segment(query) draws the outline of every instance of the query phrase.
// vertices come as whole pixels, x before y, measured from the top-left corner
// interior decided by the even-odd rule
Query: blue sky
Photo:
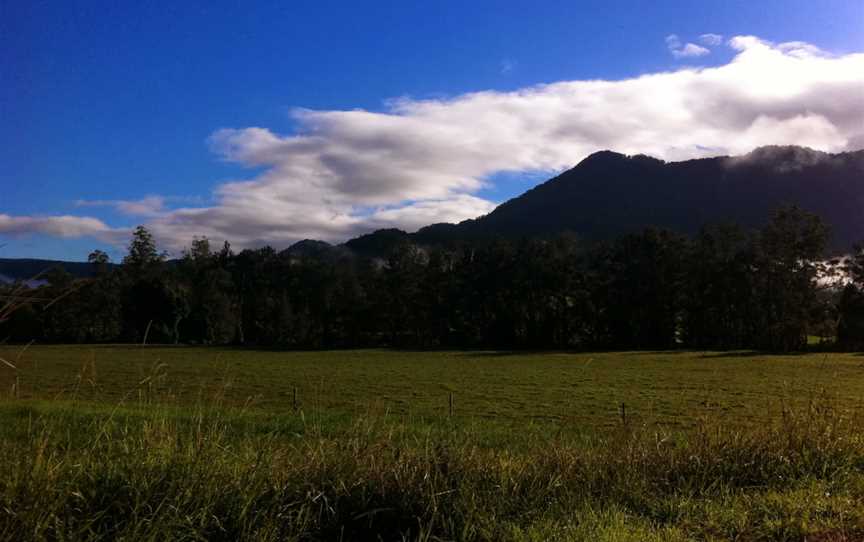
[[[701,35],[756,36],[767,43],[806,42],[837,58],[864,51],[864,8],[859,0],[828,1],[588,2],[103,2],[2,2],[0,9],[0,215],[22,219],[0,233],[0,256],[81,259],[94,247],[108,248],[118,258],[124,228],[153,220],[156,231],[174,251],[196,233],[230,238],[235,230],[242,246],[266,242],[280,245],[313,233],[335,241],[379,225],[416,226],[421,218],[452,216],[432,206],[462,207],[469,214],[522,192],[568,162],[535,158],[512,164],[466,167],[468,179],[457,179],[457,171],[433,172],[422,158],[417,170],[442,179],[439,188],[372,187],[375,181],[340,163],[339,208],[320,213],[316,223],[304,215],[323,207],[289,201],[292,193],[304,194],[302,182],[262,196],[261,200],[285,201],[284,220],[293,226],[274,235],[280,224],[263,221],[228,223],[244,211],[225,202],[238,195],[235,184],[215,195],[228,181],[266,182],[289,166],[277,153],[285,146],[262,133],[231,132],[213,139],[218,130],[259,127],[281,138],[316,132],[344,147],[346,123],[334,128],[329,119],[297,117],[295,108],[323,111],[363,110],[391,115],[393,99],[409,99],[413,104],[443,103],[477,91],[512,93],[538,85],[569,81],[622,80],[693,67],[708,68],[727,64],[744,49],[717,45],[704,55],[675,58],[668,37],[676,34],[678,50],[709,45]],[[35,226],[29,230],[25,218],[83,216],[104,223],[111,231]],[[129,202],[149,196],[159,197],[158,209],[134,212],[116,202]],[[232,209],[224,214],[191,212],[181,217],[163,215],[175,209]],[[250,155],[250,147],[273,144],[266,157]],[[393,146],[373,151],[389,158],[400,156]],[[480,145],[488,133],[480,131],[464,145]],[[319,223],[329,215],[341,217],[334,227]],[[418,115],[415,106],[396,115]],[[243,209],[254,212],[254,198]]]

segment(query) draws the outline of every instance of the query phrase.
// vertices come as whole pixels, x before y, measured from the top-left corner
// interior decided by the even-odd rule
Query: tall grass
[[[552,434],[533,438],[528,446],[492,446],[474,426],[455,423],[419,428],[404,421],[375,415],[361,416],[336,433],[300,413],[284,424],[257,424],[235,409],[201,406],[185,413],[151,404],[144,410],[50,407],[10,401],[2,404],[0,483],[0,540],[662,540],[863,540],[864,532],[864,420],[853,418],[828,398],[816,398],[806,407],[786,410],[776,424],[741,429],[707,417],[688,433],[665,434],[644,426],[631,425],[587,436]]]

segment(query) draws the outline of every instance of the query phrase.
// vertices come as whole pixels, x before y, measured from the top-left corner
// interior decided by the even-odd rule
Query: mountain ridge
[[[692,234],[704,224],[733,221],[747,227],[758,227],[767,220],[773,210],[785,204],[795,204],[822,217],[834,230],[833,249],[847,249],[864,236],[864,150],[832,154],[797,146],[765,146],[740,156],[724,156],[668,162],[643,155],[629,156],[611,151],[594,152],[572,168],[503,203],[487,215],[459,223],[457,235],[472,232],[476,235],[540,235],[570,230],[589,239],[605,239],[651,226],[656,226]]]
[[[795,204],[822,217],[833,229],[833,250],[845,250],[864,239],[864,150],[830,153],[804,147],[771,145],[759,147],[744,155],[701,158],[669,162],[643,154],[629,155],[609,150],[593,152],[573,167],[502,203],[488,214],[456,224],[444,223],[430,224],[412,233],[393,228],[374,231],[336,245],[309,239],[300,241],[285,249],[289,253],[308,256],[346,250],[364,256],[385,256],[393,247],[405,242],[433,245],[495,237],[543,236],[569,231],[591,240],[606,239],[651,226],[692,234],[707,223],[736,222],[747,228],[757,227],[766,221],[774,209],[785,204]],[[47,268],[60,265],[75,276],[87,276],[93,272],[88,263],[27,259],[0,259],[0,273],[14,279],[26,279]]]

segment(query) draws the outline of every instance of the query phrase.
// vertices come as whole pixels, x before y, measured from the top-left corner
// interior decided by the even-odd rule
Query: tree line
[[[204,344],[289,348],[329,348],[383,346],[416,348],[647,349],[689,348],[788,351],[805,349],[810,338],[818,336],[846,350],[864,348],[864,248],[858,247],[848,259],[825,260],[829,230],[820,218],[792,206],[778,209],[765,226],[752,232],[735,225],[708,225],[692,237],[653,227],[606,242],[588,243],[571,234],[542,238],[473,240],[426,248],[406,241],[392,248],[387,257],[360,256],[345,250],[277,251],[269,247],[234,252],[228,243],[217,249],[205,238],[195,239],[179,260],[167,261],[145,227],[136,228],[121,266],[110,266],[107,255],[97,250],[90,255],[94,278],[75,279],[59,268],[45,273],[46,285],[26,291],[9,285],[2,294],[20,305],[0,325],[0,340],[70,343],[129,342]]]

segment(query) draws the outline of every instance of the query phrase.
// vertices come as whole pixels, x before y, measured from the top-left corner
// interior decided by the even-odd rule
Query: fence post
[[[621,404],[621,415],[622,423],[623,425],[627,425],[626,409],[626,405],[623,401]]]
[[[453,393],[449,391],[449,415],[452,419],[453,413]]]
[[[297,386],[294,386],[293,391],[293,408],[296,412],[298,409]]]

